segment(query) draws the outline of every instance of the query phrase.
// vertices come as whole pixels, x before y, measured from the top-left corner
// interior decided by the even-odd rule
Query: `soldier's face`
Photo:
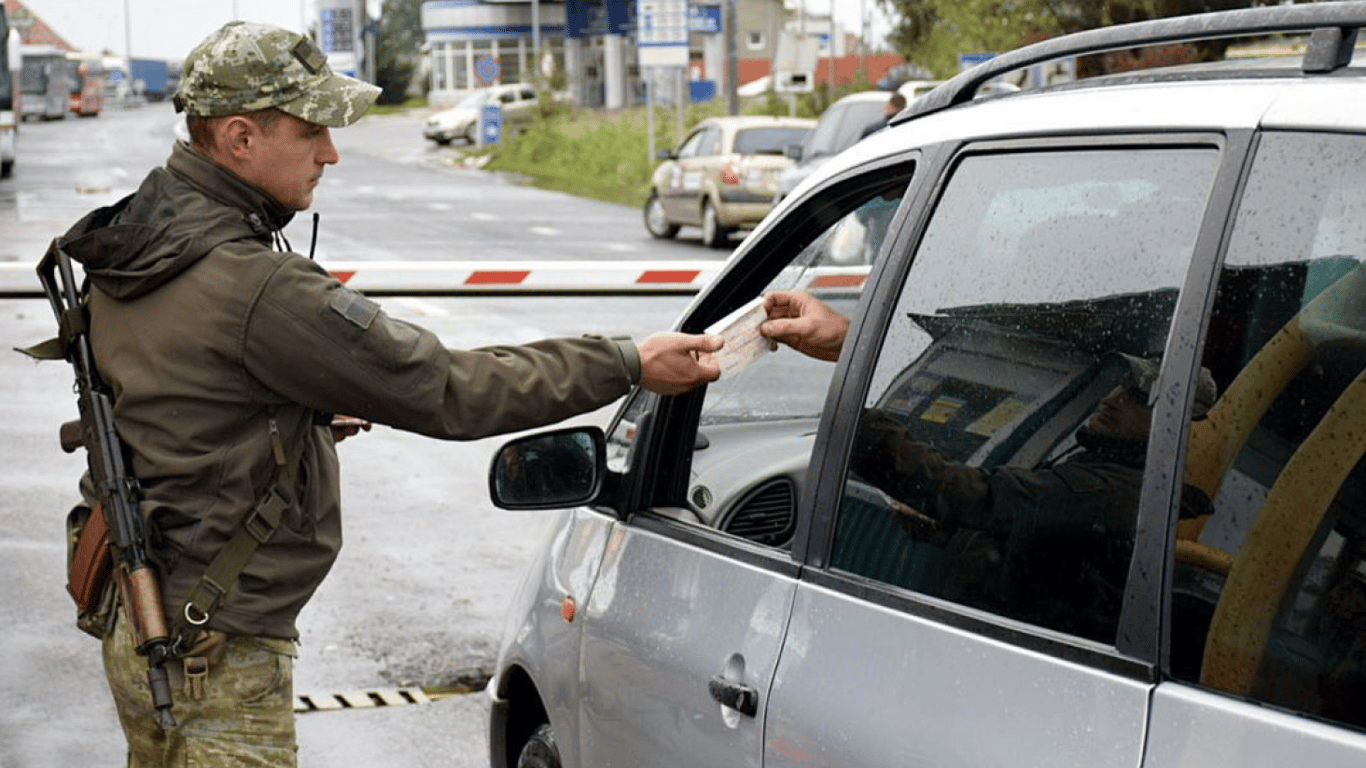
[[[254,137],[258,144],[253,150],[244,176],[290,210],[301,211],[311,206],[314,191],[320,181],[325,166],[339,161],[339,156],[331,140],[328,128],[286,114],[264,126],[257,124],[258,131]]]
[[[1152,412],[1131,386],[1123,385],[1115,388],[1098,403],[1095,411],[1085,424],[1086,429],[1096,435],[1123,440],[1146,441],[1149,434]]]

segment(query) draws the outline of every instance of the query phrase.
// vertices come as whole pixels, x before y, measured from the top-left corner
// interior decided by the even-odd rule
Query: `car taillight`
[[[730,185],[739,184],[741,180],[739,175],[736,171],[734,167],[730,165],[722,166],[720,173],[720,178],[722,183]]]

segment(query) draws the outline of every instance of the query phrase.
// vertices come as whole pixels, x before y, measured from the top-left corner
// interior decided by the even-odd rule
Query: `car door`
[[[721,128],[711,123],[704,123],[683,144],[678,151],[672,178],[664,201],[671,219],[678,222],[694,225],[700,223],[700,203],[706,193],[708,169],[715,164],[720,150]]]
[[[898,228],[866,307],[882,308],[856,317],[834,376],[840,387],[815,439],[830,448],[820,455],[815,491],[803,500],[812,531],[766,713],[764,766],[1082,766],[1132,768],[1142,763],[1154,661],[1133,650],[1133,637],[1156,637],[1156,626],[1122,612],[1127,599],[1148,586],[1128,579],[1137,521],[1145,510],[1165,511],[1165,500],[1144,486],[1173,468],[1147,462],[1144,445],[1099,440],[1088,417],[1102,397],[1125,384],[1128,356],[1161,357],[1221,159],[1219,137],[1119,137],[1063,145],[1008,142],[958,149],[942,173],[924,173],[914,189],[908,223],[925,210],[924,224]],[[1163,411],[1158,427],[1180,416]]]
[[[1157,687],[1147,765],[1258,768],[1289,765],[1356,766],[1366,764],[1366,472],[1359,421],[1366,412],[1366,310],[1366,134],[1284,130],[1266,132],[1259,141],[1221,267],[1200,362],[1220,385],[1221,395],[1207,418],[1192,425],[1185,478],[1213,499],[1209,514],[1177,523],[1168,601],[1171,607],[1169,657],[1171,681]],[[1336,112],[1341,106],[1317,99],[1315,109]],[[1307,117],[1301,108],[1284,112],[1301,121]]]
[[[761,766],[767,694],[787,626],[799,565],[792,557],[792,543],[802,525],[795,513],[832,367],[788,351],[766,359],[708,386],[704,394],[664,399],[638,393],[609,434],[610,465],[625,473],[623,492],[632,515],[612,526],[592,593],[580,603],[579,754],[582,765]],[[760,230],[683,323],[684,330],[700,330],[767,289],[809,287],[849,312],[858,299],[868,267],[833,266],[832,250],[851,237],[848,229],[861,218],[884,227],[890,217],[871,214],[898,204],[912,167],[904,161],[843,183],[802,205],[788,220]]]

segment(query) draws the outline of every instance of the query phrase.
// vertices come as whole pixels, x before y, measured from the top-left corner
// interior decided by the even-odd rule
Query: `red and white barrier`
[[[695,293],[710,282],[725,264],[721,261],[691,261],[669,262],[645,261],[534,261],[494,262],[375,261],[371,262],[334,262],[322,264],[348,287],[369,295],[578,294],[628,294]]]
[[[511,262],[391,261],[328,262],[321,264],[347,286],[371,296],[590,295],[638,295],[695,294],[710,283],[724,268],[726,261],[515,261]],[[796,286],[813,290],[860,288],[868,275],[868,266],[840,267],[821,266],[799,271]],[[0,263],[0,298],[43,298],[43,293],[33,264]]]

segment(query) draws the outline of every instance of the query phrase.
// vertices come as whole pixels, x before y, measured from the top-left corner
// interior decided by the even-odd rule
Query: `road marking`
[[[560,232],[558,229],[552,227],[540,226],[534,226],[529,229],[533,233],[549,237],[557,236]]]
[[[477,221],[496,221],[499,217],[495,214],[480,212],[473,212],[470,217]]]

